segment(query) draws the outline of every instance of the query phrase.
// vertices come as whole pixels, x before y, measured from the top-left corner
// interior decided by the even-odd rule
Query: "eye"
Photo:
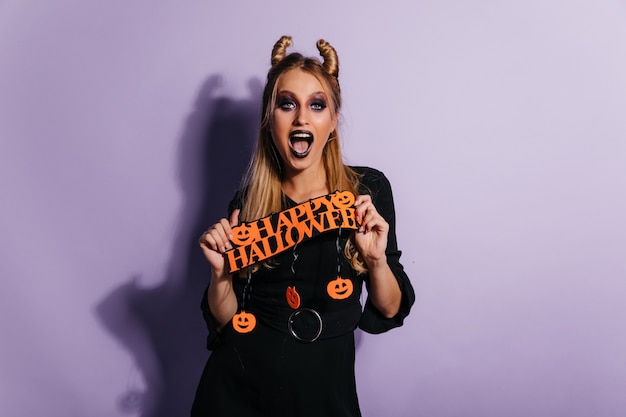
[[[290,111],[288,110],[293,110],[296,106],[295,102],[293,100],[285,98],[280,98],[277,103],[277,107],[283,110]]]
[[[321,100],[314,100],[310,105],[311,109],[315,111],[323,111],[327,106],[326,102],[325,102]]]

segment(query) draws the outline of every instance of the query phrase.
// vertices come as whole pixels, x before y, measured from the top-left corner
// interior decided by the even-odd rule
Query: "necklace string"
[[[336,241],[337,259],[337,276],[341,275],[342,256],[341,251],[342,253],[341,247],[341,243],[340,241],[342,228],[341,230],[341,226],[338,230]]]
[[[246,283],[243,290],[242,297],[242,310],[246,309],[245,308],[246,303],[250,301],[252,288],[251,283],[252,273],[251,268],[248,268],[247,274],[247,278]]]
[[[293,248],[292,253],[293,259],[291,265],[291,271],[293,275],[293,276],[295,280],[295,264],[297,260],[299,255],[298,254],[296,251],[297,247],[297,243],[296,243]]]

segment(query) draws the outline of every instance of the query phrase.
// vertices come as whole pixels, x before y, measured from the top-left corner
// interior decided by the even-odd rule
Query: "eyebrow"
[[[282,94],[295,96],[295,93],[292,92],[288,90],[282,90],[277,92],[278,95],[282,95]],[[313,97],[318,95],[322,95],[326,96],[326,93],[323,91],[317,91],[319,92],[315,92],[309,95],[309,97]]]

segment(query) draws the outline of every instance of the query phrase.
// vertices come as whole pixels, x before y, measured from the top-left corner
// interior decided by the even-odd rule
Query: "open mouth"
[[[305,158],[310,152],[312,147],[313,141],[313,136],[311,132],[304,130],[298,130],[290,133],[289,138],[289,144],[293,155],[298,158]]]

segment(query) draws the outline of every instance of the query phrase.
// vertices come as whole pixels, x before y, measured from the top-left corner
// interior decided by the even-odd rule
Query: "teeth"
[[[311,132],[304,130],[296,130],[291,132],[289,136],[289,141],[292,153],[295,157],[300,158],[304,158],[308,155],[311,150],[312,144],[314,140],[313,135]]]

